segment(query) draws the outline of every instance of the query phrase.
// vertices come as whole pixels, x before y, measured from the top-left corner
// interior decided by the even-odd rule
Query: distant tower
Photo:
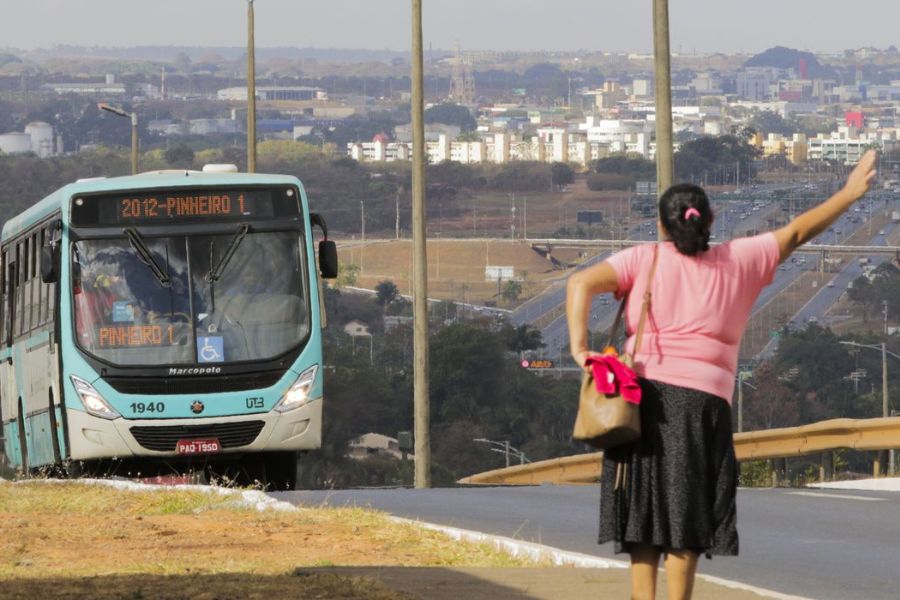
[[[462,54],[457,44],[457,53],[453,65],[453,70],[450,88],[449,99],[457,104],[465,106],[475,106],[475,84],[472,69],[472,63],[470,58]]]
[[[160,96],[162,100],[166,100],[166,90],[165,86],[166,74],[165,67],[161,67],[161,77]]]

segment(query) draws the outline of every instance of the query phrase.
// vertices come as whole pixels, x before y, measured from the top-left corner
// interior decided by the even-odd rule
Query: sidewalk
[[[441,568],[388,567],[328,567],[297,569],[304,573],[329,573],[344,576],[357,576],[380,580],[386,587],[420,600],[569,600],[626,599],[630,597],[629,570],[620,568],[596,569],[565,567],[534,568]],[[756,600],[767,597],[789,598],[783,595],[765,595],[708,582],[698,577],[693,596],[694,600]],[[661,571],[658,584],[657,598],[666,598],[665,576]]]

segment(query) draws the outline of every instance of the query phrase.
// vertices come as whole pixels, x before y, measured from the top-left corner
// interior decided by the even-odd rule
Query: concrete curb
[[[391,516],[390,520],[397,523],[417,526],[425,529],[442,533],[457,541],[487,544],[514,557],[523,557],[538,561],[547,560],[558,566],[566,565],[585,568],[628,568],[629,564],[622,561],[607,559],[585,554],[567,551],[548,546],[480,532]]]
[[[442,533],[458,541],[473,543],[486,543],[501,551],[516,557],[524,557],[539,561],[548,560],[558,566],[571,566],[579,568],[606,568],[627,569],[630,563],[565,550],[545,545],[479,532],[398,517],[390,516],[390,520],[397,523],[411,525]],[[709,575],[697,574],[697,578],[722,587],[754,593],[762,597],[778,600],[814,600],[810,598],[787,594]]]

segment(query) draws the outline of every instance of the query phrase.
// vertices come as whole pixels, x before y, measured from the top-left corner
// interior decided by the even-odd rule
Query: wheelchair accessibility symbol
[[[198,336],[197,341],[198,363],[224,362],[224,353],[223,338],[218,336],[212,336],[208,337]]]

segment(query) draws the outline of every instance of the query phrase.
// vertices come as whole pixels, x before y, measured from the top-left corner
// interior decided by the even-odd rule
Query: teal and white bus
[[[0,416],[4,453],[9,466],[26,473],[40,467],[102,464],[109,473],[137,463],[136,469],[151,472],[149,465],[194,466],[265,482],[280,489],[294,486],[298,453],[321,447],[323,385],[321,329],[324,325],[321,278],[336,277],[337,254],[322,217],[310,213],[302,182],[288,175],[238,174],[232,165],[202,171],[165,171],[124,177],[83,180],[65,186],[6,223],[0,239],[0,312]],[[325,239],[319,242],[317,266],[312,226],[320,227]]]

